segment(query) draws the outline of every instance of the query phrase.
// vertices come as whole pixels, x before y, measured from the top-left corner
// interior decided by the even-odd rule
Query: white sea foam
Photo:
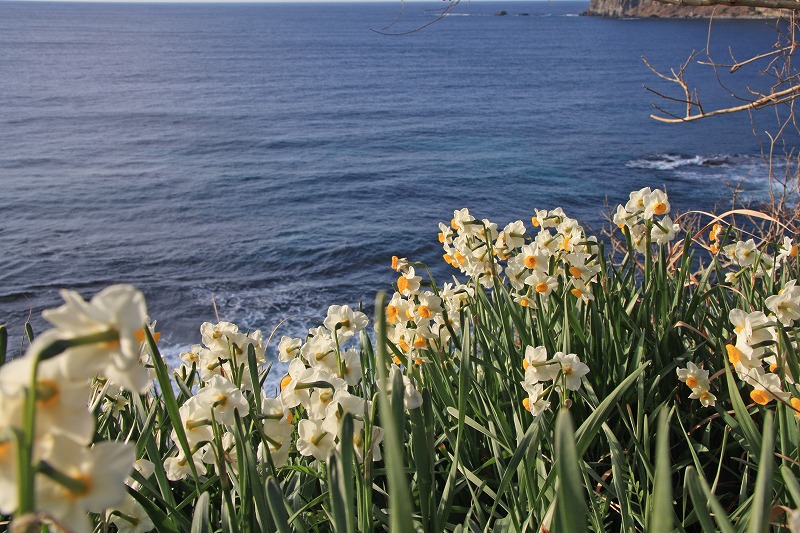
[[[724,156],[707,158],[699,155],[687,156],[676,154],[661,154],[647,158],[632,160],[625,164],[627,168],[634,168],[660,170],[672,170],[680,167],[705,165],[712,166],[722,165],[727,163],[727,158]]]

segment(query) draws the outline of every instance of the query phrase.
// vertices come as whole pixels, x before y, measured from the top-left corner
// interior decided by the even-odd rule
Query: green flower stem
[[[48,477],[54,481],[68,489],[71,494],[83,494],[89,491],[90,487],[87,483],[79,479],[71,477],[58,470],[47,462],[45,461],[41,461],[38,466],[37,471]]]
[[[37,354],[37,361],[46,360],[56,356],[62,353],[69,348],[93,344],[118,341],[120,336],[119,331],[112,329],[106,331],[67,339],[58,339],[46,347]]]
[[[4,325],[0,325],[0,367],[4,364],[6,360],[7,350],[7,345],[8,333],[6,328]]]
[[[214,363],[210,365],[208,365],[208,369],[209,371],[213,371],[220,367],[221,365],[229,361],[226,359],[218,358],[218,360]]]
[[[283,445],[283,443],[275,440],[265,433],[263,434],[264,438],[268,443],[276,448],[281,448]]]
[[[111,513],[112,516],[117,516],[134,526],[137,526],[141,521],[141,520],[133,516],[125,514],[116,510]]]
[[[192,421],[186,422],[185,427],[188,429],[196,429],[196,428],[208,425],[212,425],[213,422],[209,419],[202,419],[204,420]]]
[[[328,388],[332,389],[334,388],[329,382],[325,381],[313,381],[315,382],[299,383],[294,388],[300,390],[314,388]]]
[[[338,338],[338,330],[345,325],[341,322],[338,322],[334,328],[333,334],[334,340],[336,360],[337,364],[337,368],[339,371],[339,377],[343,379],[346,373],[340,350]]]

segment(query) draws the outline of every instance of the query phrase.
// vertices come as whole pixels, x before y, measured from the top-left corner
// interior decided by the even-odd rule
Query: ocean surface
[[[199,323],[219,318],[268,333],[289,316],[277,333],[297,335],[318,324],[329,304],[363,305],[370,315],[377,290],[390,290],[392,254],[434,263],[440,279],[452,274],[441,266],[436,224],[463,206],[502,225],[518,218],[529,221],[534,208],[561,208],[597,229],[603,224],[604,203],[622,203],[633,188],[666,186],[676,209],[708,209],[730,197],[728,185],[743,181],[747,196],[763,197],[769,188],[760,143],[753,133],[773,126],[769,112],[759,114],[756,129],[744,114],[681,125],[664,125],[649,118],[655,98],[643,85],[681,95],[647,69],[640,56],[667,72],[707,46],[708,22],[665,20],[610,20],[578,16],[588,2],[465,2],[433,24],[447,3],[405,3],[292,4],[115,4],[0,2],[0,319],[11,331],[11,353],[19,353],[23,324],[29,316],[36,331],[43,331],[42,309],[60,304],[59,288],[75,289],[87,298],[109,284],[131,282],[143,290],[168,354],[199,341]],[[776,34],[766,21],[715,21],[711,41],[713,58],[728,62],[730,45],[737,59],[770,49]],[[710,108],[730,103],[708,68],[693,65],[688,71]],[[730,82],[733,88],[759,84],[755,70],[742,69]]]

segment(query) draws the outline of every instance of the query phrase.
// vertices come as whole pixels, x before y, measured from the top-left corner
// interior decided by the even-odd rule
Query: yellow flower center
[[[11,449],[12,442],[11,439],[7,439],[7,440],[0,442],[0,464],[8,462],[11,457],[12,450]]]
[[[525,359],[523,359],[522,363],[523,369],[527,369],[530,365],[530,363]]]
[[[796,245],[795,245],[790,249],[789,256],[793,258],[796,257],[797,257],[798,253],[800,250],[800,248]]]
[[[653,207],[653,212],[657,215],[663,215],[666,211],[667,207],[665,203],[658,201]]]
[[[729,360],[731,364],[736,365],[740,362],[742,354],[735,346],[731,344],[726,344],[726,348]]]
[[[452,265],[453,266],[457,266],[454,260],[450,254],[444,254],[443,257],[444,261],[448,264]]]
[[[581,298],[583,296],[583,292],[581,290],[577,288],[573,288],[570,292],[571,292],[571,294],[577,298]]]
[[[392,305],[388,305],[387,308],[387,317],[390,323],[394,324],[396,322],[398,315],[398,309],[396,306]]]
[[[770,372],[774,372],[778,367],[778,365],[774,363],[772,364],[771,364],[769,368]]]
[[[565,236],[562,243],[562,248],[565,250],[569,250],[571,239],[569,236]]]
[[[542,281],[535,286],[535,290],[540,293],[544,293],[548,291],[548,286],[546,282]]]
[[[522,297],[524,298],[520,298],[519,303],[522,307],[528,307],[530,302],[529,302],[528,298]]]
[[[698,383],[698,379],[694,376],[688,376],[686,379],[685,383],[689,388],[693,388],[697,387]]]
[[[539,227],[540,225],[538,218],[535,216],[531,219],[533,227]]]
[[[409,281],[406,277],[402,276],[400,276],[397,281],[397,283],[398,291],[402,293],[409,289]]]
[[[426,319],[430,318],[431,314],[432,314],[430,308],[424,305],[420,305],[418,309],[418,313],[421,317]]]
[[[582,274],[581,270],[577,267],[572,265],[569,269],[570,274],[575,278],[580,278]]]
[[[113,350],[119,348],[121,344],[120,340],[119,341],[119,338],[109,341],[101,342],[100,345],[101,346],[110,350]]]
[[[401,359],[395,355],[394,357],[393,355],[393,362],[398,365],[401,365],[402,363]]]
[[[445,237],[443,232],[439,232],[438,235],[438,239],[440,243],[444,243],[445,241]]]
[[[214,405],[217,407],[225,407],[225,406],[228,402],[228,398],[225,394],[220,394],[215,398]]]
[[[397,256],[392,256],[391,261],[391,267],[393,270],[397,270],[399,263],[399,257]]]
[[[456,261],[460,264],[462,264],[466,261],[466,257],[462,254],[459,252],[458,251],[455,255],[455,257]]]
[[[800,418],[800,398],[792,397],[790,400],[791,406],[792,408],[795,412],[795,416],[799,418]],[[2,453],[2,444],[0,444],[0,454]],[[1,455],[0,455],[0,459],[3,456]]]
[[[530,401],[530,397],[527,397],[522,400],[522,404],[525,409],[530,412],[531,410]]]
[[[39,380],[36,385],[36,402],[38,406],[45,408],[54,408],[58,406],[60,402],[60,387],[55,381],[49,380]]]
[[[534,269],[536,267],[538,263],[538,259],[534,256],[527,256],[524,261],[525,266],[530,269]]]
[[[423,348],[427,346],[427,341],[425,338],[421,337],[416,337],[413,343],[415,347],[419,348]]]
[[[408,344],[404,339],[400,339],[400,340],[398,343],[399,347],[404,351],[408,351],[410,350],[410,346]]]
[[[752,400],[756,403],[760,405],[767,405],[771,400],[770,394],[763,390],[755,389],[749,393]]]
[[[134,331],[134,336],[139,343],[143,343],[146,341],[146,337],[144,327]],[[155,342],[158,342],[160,338],[160,332],[155,332],[152,334]],[[215,331],[214,338],[218,339],[222,334]],[[118,346],[120,341],[114,341]]]
[[[87,473],[78,473],[75,475],[70,477],[74,480],[79,482],[74,490],[71,488],[67,489],[67,498],[74,500],[83,497],[91,493],[92,487],[92,479]]]
[[[280,389],[283,390],[289,385],[292,380],[291,376],[287,375],[281,380],[280,385]]]

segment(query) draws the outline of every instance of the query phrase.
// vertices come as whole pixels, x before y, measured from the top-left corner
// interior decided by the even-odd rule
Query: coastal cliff
[[[760,8],[724,6],[708,7],[689,7],[677,6],[660,3],[654,0],[591,0],[589,9],[583,14],[593,16],[618,17],[633,17],[637,18],[648,17],[673,18],[710,18],[712,14],[716,18],[778,18],[780,10]]]

